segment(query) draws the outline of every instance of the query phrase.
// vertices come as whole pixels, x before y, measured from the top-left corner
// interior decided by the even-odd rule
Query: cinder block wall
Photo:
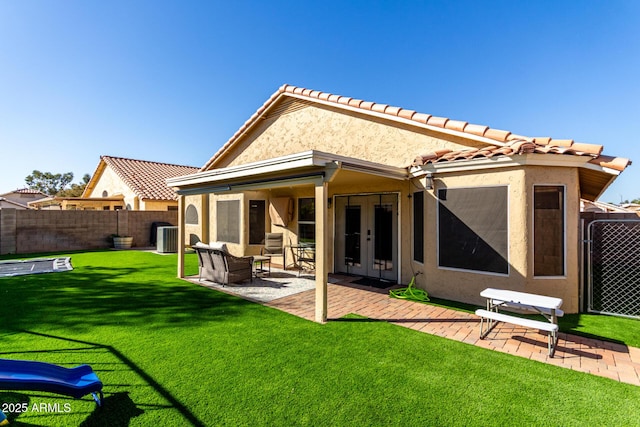
[[[134,247],[150,247],[150,232],[152,223],[158,221],[166,222],[177,225],[177,211],[61,211],[0,209],[0,254],[19,254],[109,248],[111,244],[111,236],[115,234],[134,236]]]

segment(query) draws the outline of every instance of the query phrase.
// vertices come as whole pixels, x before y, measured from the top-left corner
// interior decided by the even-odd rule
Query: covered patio
[[[178,277],[184,277],[185,228],[185,196],[200,195],[202,210],[202,234],[209,241],[208,236],[220,236],[220,230],[213,231],[212,217],[220,217],[212,212],[215,201],[240,201],[235,218],[231,218],[231,222],[248,216],[246,206],[251,198],[269,200],[284,194],[312,199],[315,212],[313,237],[315,252],[314,321],[321,323],[327,322],[327,285],[329,281],[329,272],[333,271],[335,222],[330,213],[335,195],[368,193],[375,187],[375,193],[399,194],[409,177],[407,169],[312,150],[297,154],[202,172],[191,175],[169,179],[167,185],[174,187],[179,196],[178,223],[179,229],[178,244]],[[247,237],[247,227],[241,219],[237,227],[242,229],[235,242],[226,241],[229,251],[236,255],[258,255],[259,245],[251,245]],[[302,239],[294,230],[283,228],[294,245]],[[400,233],[398,232],[393,246],[397,252],[396,264],[400,264]],[[394,280],[401,281],[399,269]]]

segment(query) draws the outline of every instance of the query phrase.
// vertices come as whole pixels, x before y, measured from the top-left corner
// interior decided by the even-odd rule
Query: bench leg
[[[556,331],[549,333],[549,355],[552,359],[554,356],[558,340],[558,336]]]
[[[496,325],[498,322],[491,319],[486,319],[486,321],[488,324],[487,330],[483,332],[483,324],[486,318],[481,317],[480,330],[480,339],[484,339],[491,331]]]

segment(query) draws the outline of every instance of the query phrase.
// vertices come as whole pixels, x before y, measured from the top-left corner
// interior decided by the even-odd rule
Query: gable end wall
[[[311,105],[287,110],[283,113],[269,116],[261,121],[227,153],[216,163],[215,168],[239,165],[307,151],[314,150],[400,167],[406,167],[411,164],[417,155],[439,149],[448,148],[454,150],[484,146],[484,144],[453,137],[442,139],[442,135],[403,124],[344,110],[340,110],[320,105]]]

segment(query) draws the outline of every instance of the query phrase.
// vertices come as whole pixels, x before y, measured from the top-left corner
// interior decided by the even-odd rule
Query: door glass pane
[[[249,205],[249,244],[263,244],[265,236],[265,200],[250,200]]]
[[[386,204],[384,205],[375,205],[374,220],[375,239],[374,244],[374,269],[379,270],[393,270],[393,226],[392,222],[393,218],[391,205]]]
[[[361,230],[361,206],[347,206],[345,209],[345,265],[354,266],[361,266],[361,252],[360,248]]]

